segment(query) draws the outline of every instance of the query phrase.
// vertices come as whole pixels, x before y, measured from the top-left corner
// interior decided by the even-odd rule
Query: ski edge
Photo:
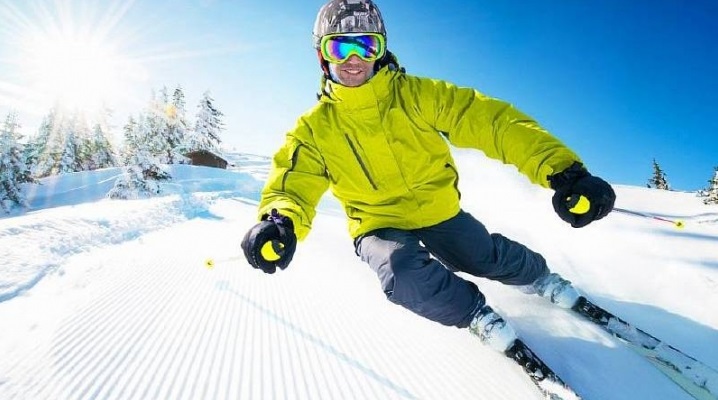
[[[701,400],[718,400],[718,372],[695,358],[627,322],[592,302],[584,296],[580,296],[572,310],[599,326],[607,332],[621,340],[631,349],[646,359],[656,368],[694,398]]]

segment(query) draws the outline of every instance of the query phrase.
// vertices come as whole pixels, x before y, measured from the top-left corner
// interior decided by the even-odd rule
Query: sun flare
[[[45,35],[39,35],[31,39],[27,48],[28,52],[24,61],[26,73],[34,89],[44,97],[48,97],[69,107],[87,110],[97,108],[120,93],[120,70],[122,61],[113,48],[88,36],[86,37],[71,35],[56,37]]]
[[[156,16],[147,16],[142,12],[150,6],[139,7],[137,0],[31,0],[20,2],[0,1],[0,107],[6,106],[38,116],[57,106],[67,111],[78,110],[86,114],[101,113],[108,109],[118,113],[127,113],[145,104],[149,86],[162,82],[168,75],[177,74],[175,66],[187,60],[227,54],[243,50],[241,45],[208,47],[205,39],[188,38],[172,30],[175,26],[159,24]]]
[[[73,0],[59,0],[51,2],[38,2],[24,8],[0,3],[0,44],[6,51],[0,51],[0,62],[6,66],[8,73],[0,78],[0,100],[24,105],[25,109],[43,110],[56,106],[92,113],[127,101],[134,86],[145,82],[148,76],[144,65],[136,58],[131,57],[128,52],[137,45],[120,25],[133,2],[124,2],[117,0],[103,4],[77,3]]]

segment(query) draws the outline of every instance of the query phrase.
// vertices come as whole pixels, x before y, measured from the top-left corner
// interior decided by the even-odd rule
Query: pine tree
[[[125,166],[130,165],[132,158],[138,147],[137,135],[138,129],[137,122],[133,116],[130,116],[127,122],[123,128],[123,134],[124,138],[122,147],[120,151],[121,164]]]
[[[647,188],[653,188],[663,190],[671,190],[669,184],[667,180],[667,176],[663,170],[660,167],[656,160],[654,158],[653,163],[654,172],[652,178],[648,180]]]
[[[93,163],[93,155],[95,150],[90,127],[87,117],[83,114],[76,111],[72,117],[70,128],[75,141],[74,149],[75,153],[75,158],[72,163],[74,167],[71,172],[76,172],[96,169]]]
[[[214,105],[214,101],[209,92],[210,91],[206,91],[199,103],[194,129],[187,142],[187,150],[190,151],[202,150],[219,151],[221,142],[219,136],[224,127],[221,118],[224,115]]]
[[[71,115],[61,109],[56,107],[43,119],[36,138],[30,142],[32,147],[31,153],[37,162],[34,168],[34,176],[43,177],[58,174],[76,172],[91,169],[92,147],[89,125],[85,116],[77,112]]]
[[[704,197],[703,201],[705,205],[714,204],[718,204],[718,166],[714,168],[713,177],[708,181],[709,185],[706,189],[699,192],[699,196]]]
[[[160,90],[159,96],[153,91],[150,101],[147,107],[140,115],[138,122],[141,122],[143,129],[148,129],[154,143],[148,149],[153,155],[157,155],[162,163],[171,163],[171,150],[167,138],[168,122],[166,114],[166,110],[169,100],[166,86]]]
[[[59,153],[59,159],[56,165],[56,173],[61,174],[76,172],[83,170],[82,156],[87,153],[84,149],[83,142],[80,132],[76,131],[75,120],[74,118],[70,120],[65,119],[63,124],[60,129],[62,142]]]
[[[20,184],[35,182],[33,178],[30,170],[24,162],[23,149],[19,142],[21,138],[20,134],[18,130],[20,126],[17,120],[17,116],[14,112],[10,112],[7,116],[0,132],[0,208],[7,213],[15,205],[26,206],[26,202]]]
[[[46,149],[46,145],[48,137],[45,133],[47,129],[43,127],[44,121],[40,126],[36,135],[30,137],[25,147],[24,155],[27,164],[32,172],[33,176],[37,177],[39,174],[40,164]]]
[[[33,171],[35,166],[37,162],[37,156],[32,142],[28,141],[23,147],[22,153],[22,157],[27,168],[30,173],[30,175],[34,177]]]
[[[41,123],[36,136],[30,141],[31,151],[30,149],[31,157],[36,161],[33,165],[33,176],[40,178],[48,176],[56,173],[56,167],[61,139],[58,132],[61,121],[56,106],[44,117]]]
[[[116,165],[116,156],[105,129],[99,122],[93,126],[90,141],[90,157],[89,162],[90,170],[112,167]]]
[[[186,118],[186,105],[184,93],[180,85],[174,91],[172,98],[172,102],[166,106],[165,114],[167,121],[166,139],[169,145],[168,152],[168,163],[176,163],[184,159],[183,153],[185,152],[184,145],[186,141],[188,126]]]
[[[158,142],[164,141],[155,134],[152,116],[145,116],[141,115],[137,121],[131,118],[125,128],[125,137],[126,141],[123,153],[127,166],[124,173],[116,180],[113,188],[108,192],[107,197],[115,199],[134,199],[152,196],[161,193],[160,181],[171,179],[170,174],[164,169],[158,156],[161,152],[157,152]]]

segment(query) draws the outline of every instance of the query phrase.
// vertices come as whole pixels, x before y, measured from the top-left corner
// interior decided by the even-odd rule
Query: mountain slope
[[[36,195],[35,203],[52,207],[0,220],[0,238],[2,242],[0,320],[13,322],[0,333],[0,398],[36,399],[327,398],[516,399],[541,398],[526,377],[513,364],[486,348],[464,330],[448,328],[422,319],[386,301],[374,274],[354,254],[338,204],[330,198],[324,199],[312,233],[301,245],[290,268],[270,276],[250,268],[239,254],[240,237],[255,221],[256,202],[268,160],[242,155],[236,172],[194,167],[176,167],[171,189],[175,196],[129,202],[100,200],[104,185],[83,182],[73,196]],[[578,231],[564,225],[550,210],[550,192],[530,185],[512,169],[473,153],[457,151],[465,209],[486,223],[488,228],[523,242],[544,254],[553,268],[569,278],[601,304],[718,369],[718,317],[706,304],[718,304],[718,266],[716,209],[700,205],[693,195],[617,186],[620,206],[686,220],[684,231],[649,220],[614,213],[605,220]],[[481,278],[465,277],[478,283],[491,303],[511,320],[519,334],[587,399],[676,399],[689,398],[652,366],[594,326],[539,299]]]

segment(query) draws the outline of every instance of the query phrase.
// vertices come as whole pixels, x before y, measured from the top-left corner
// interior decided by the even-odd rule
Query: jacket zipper
[[[371,177],[367,167],[360,156],[354,144],[351,140],[348,134],[345,133],[345,137],[353,153],[363,172],[365,176],[371,185],[374,190],[378,190],[377,186]]]
[[[454,173],[456,177],[454,183],[455,190],[457,191],[460,200],[461,196],[461,193],[458,186],[459,184],[459,176],[458,171],[454,166],[449,163],[445,163],[445,168],[450,168]]]

